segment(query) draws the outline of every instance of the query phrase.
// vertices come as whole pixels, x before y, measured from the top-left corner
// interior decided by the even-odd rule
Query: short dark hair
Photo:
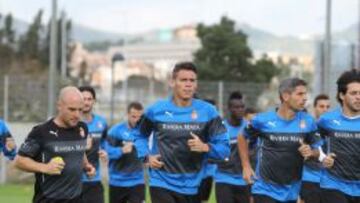
[[[85,92],[86,91],[92,94],[93,97],[96,101],[96,93],[93,87],[89,86],[82,86],[78,88],[80,92]]]
[[[283,99],[281,95],[284,93],[291,93],[297,88],[295,87],[302,86],[307,86],[307,83],[303,80],[299,78],[289,78],[282,81],[279,86],[279,94],[281,102],[283,101]]]
[[[143,110],[143,107],[141,103],[137,102],[132,102],[128,105],[127,110],[127,112],[130,112],[131,108],[132,109],[139,110],[137,111]]]
[[[237,91],[234,91],[230,93],[228,100],[228,106],[230,105],[230,101],[232,100],[239,99],[237,100],[242,100],[243,98],[243,96],[241,92]]]
[[[340,77],[338,78],[337,83],[337,98],[338,102],[342,105],[343,104],[341,99],[340,97],[340,93],[345,94],[346,94],[347,90],[347,85],[354,82],[360,83],[360,70],[358,69],[352,69],[342,73]]]
[[[190,62],[182,62],[175,64],[175,66],[172,72],[172,77],[173,79],[176,78],[178,72],[182,70],[184,70],[193,71],[196,75],[197,73],[197,69],[194,63]]]
[[[316,96],[313,103],[313,105],[315,108],[319,100],[329,100],[329,96],[325,94],[320,94]]]

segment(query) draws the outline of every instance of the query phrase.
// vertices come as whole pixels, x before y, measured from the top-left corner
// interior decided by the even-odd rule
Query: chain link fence
[[[33,126],[47,119],[48,102],[48,82],[47,77],[30,75],[9,75],[2,77],[0,85],[0,114],[2,119],[6,113],[10,130],[13,135],[18,146],[21,144]],[[141,102],[145,108],[159,99],[168,97],[171,93],[168,82],[161,82],[144,78],[129,79],[126,83],[116,83],[114,91],[114,96],[111,97],[111,89],[107,88],[95,87],[97,95],[97,100],[94,111],[103,116],[110,121],[111,99],[114,98],[114,119],[115,123],[126,119],[126,107],[130,102],[135,101]],[[215,100],[218,108],[222,115],[226,116],[226,111],[227,99],[232,91],[239,91],[243,93],[245,104],[261,110],[277,101],[277,87],[272,88],[271,85],[252,83],[242,83],[222,81],[199,81],[197,94],[198,98]],[[10,161],[5,164],[1,164],[0,168],[9,181],[14,182],[18,182],[26,180],[32,180],[31,176],[14,169]],[[63,82],[58,81],[56,87],[56,96],[60,88],[66,85],[78,85],[78,83],[69,81]],[[5,77],[8,77],[8,83],[5,85]]]
[[[2,78],[0,86],[0,114],[3,118],[6,111],[9,118],[7,118],[8,122],[41,122],[47,119],[48,101],[48,82],[46,77],[42,77],[22,75],[9,75]],[[220,112],[225,112],[227,100],[231,92],[236,91],[240,91],[244,96],[245,104],[254,108],[263,109],[270,105],[274,105],[274,96],[277,100],[277,87],[272,88],[271,85],[255,83],[246,83],[219,81],[199,81],[197,95],[200,99],[210,99],[215,100]],[[116,122],[124,120],[126,113],[126,106],[133,101],[137,101],[142,103],[146,107],[153,103],[160,98],[165,98],[172,94],[167,82],[162,82],[146,79],[130,79],[126,83],[117,83],[114,87],[114,113]],[[111,102],[111,89],[95,87],[97,95],[97,101],[95,105],[94,110],[108,119],[110,118]],[[79,84],[69,81],[57,83],[56,96],[60,88],[66,85],[73,85],[77,86]],[[4,84],[5,77],[8,77],[8,86]],[[6,90],[8,93],[8,97],[4,99]],[[3,104],[7,102],[6,108]]]

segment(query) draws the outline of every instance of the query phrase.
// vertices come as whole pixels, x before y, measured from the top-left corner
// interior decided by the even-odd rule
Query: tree
[[[12,15],[8,13],[5,17],[1,16],[0,21],[3,26],[3,27],[0,28],[0,66],[3,70],[8,69],[11,65],[13,58],[15,54],[15,33],[12,27],[13,22]]]
[[[2,45],[4,36],[4,28],[0,27],[0,45]],[[3,18],[3,16],[0,12],[0,26],[2,24]]]
[[[44,64],[49,65],[50,44],[51,28],[51,19],[50,19],[47,25],[46,32],[47,30],[46,35],[40,46],[40,50],[39,59]],[[62,51],[61,52],[62,45],[61,47],[62,41],[62,32],[64,32],[62,29],[62,23],[63,19],[61,18],[57,20],[57,40],[56,38],[57,46],[57,50],[58,56],[57,67],[60,68],[61,59],[61,55]],[[65,25],[66,39],[66,43],[70,42],[71,38],[71,33],[72,25],[71,20],[67,20]],[[66,58],[69,58],[70,47],[67,46],[67,50],[68,49]]]
[[[199,68],[199,78],[206,80],[219,80],[251,82],[268,82],[274,75],[276,73],[274,64],[267,59],[263,59],[256,64],[251,64],[252,53],[247,44],[247,36],[241,31],[235,30],[235,22],[227,17],[222,17],[219,24],[208,26],[201,24],[198,25],[197,30],[202,46],[202,48],[195,53],[195,62]]]
[[[29,57],[32,59],[38,59],[39,57],[40,51],[40,47],[41,33],[43,30],[42,21],[42,17],[43,11],[41,10],[40,9],[35,17],[33,22],[29,27],[28,31],[20,38],[20,42],[19,47],[20,47],[19,51],[20,55]]]
[[[251,68],[250,75],[247,77],[252,77],[254,81],[262,83],[266,83],[270,82],[271,78],[272,78],[277,75],[279,75],[281,71],[273,62],[273,61],[268,58],[266,54],[264,54],[261,59],[257,60],[256,63],[252,69]]]
[[[200,23],[197,28],[198,36],[202,42],[202,47],[199,51],[195,53],[195,61],[199,68],[199,76],[201,79],[214,80],[234,80],[241,79],[245,70],[251,67],[249,60],[251,58],[252,54],[246,43],[246,35],[240,31],[236,32],[234,27],[235,23],[226,17],[222,17],[220,24],[211,26],[206,26]]]
[[[14,45],[15,39],[15,33],[12,26],[13,26],[13,19],[12,14],[8,14],[5,18],[4,34],[5,44],[6,44],[12,47]]]

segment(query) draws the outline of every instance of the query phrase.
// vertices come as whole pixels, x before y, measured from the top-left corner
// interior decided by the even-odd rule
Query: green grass
[[[33,185],[21,185],[11,184],[8,184],[4,185],[0,185],[0,202],[19,203],[24,203],[31,202],[33,194]]]
[[[210,197],[208,203],[216,203],[215,192],[215,187],[213,187],[211,191]]]
[[[5,185],[0,185],[0,202],[17,203],[26,203],[31,202],[33,194],[33,185],[7,184]],[[214,192],[213,191],[210,197],[209,203],[216,203],[215,198]],[[149,192],[147,189],[146,194],[146,202],[148,203],[152,202],[150,200]],[[108,187],[105,187],[105,197],[107,203],[108,201]]]

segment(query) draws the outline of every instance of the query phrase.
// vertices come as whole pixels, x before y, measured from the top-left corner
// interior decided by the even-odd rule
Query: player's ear
[[[288,101],[290,97],[290,93],[288,92],[284,92],[283,94],[282,92],[282,96],[281,94],[283,101]]]
[[[344,95],[345,97],[344,93],[340,92],[338,94],[340,99],[343,101],[344,101]]]

